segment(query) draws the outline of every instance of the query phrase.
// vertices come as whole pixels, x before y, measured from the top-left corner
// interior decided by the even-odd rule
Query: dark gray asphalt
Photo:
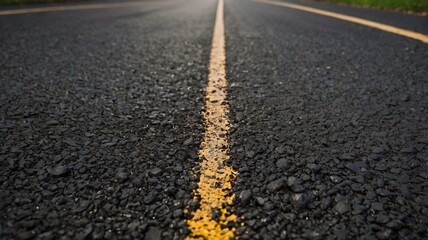
[[[335,239],[422,239],[427,236],[427,216],[428,112],[427,46],[422,43],[365,27],[295,10],[241,0],[226,1],[226,18],[229,88],[233,132],[231,136],[232,162],[239,173],[234,192],[239,196],[246,196],[251,192],[251,198],[246,197],[236,205],[237,214],[245,217],[244,225],[238,229],[238,234],[244,239]]]
[[[1,47],[0,51],[1,147],[0,175],[1,189],[1,218],[0,239],[27,239],[36,236],[41,239],[84,239],[88,236],[95,239],[128,239],[162,235],[165,239],[184,238],[185,224],[182,211],[193,196],[194,178],[190,171],[195,162],[202,128],[200,115],[203,105],[203,89],[205,85],[216,1],[192,1],[162,2],[134,8],[91,10],[8,16],[0,17]],[[65,170],[57,167],[66,166]]]
[[[184,210],[190,206],[197,180],[192,169],[199,162],[197,154],[203,128],[201,115],[216,5],[216,0],[162,0],[131,8],[89,10],[0,16],[0,239],[183,239],[187,233]],[[428,76],[428,45],[404,37],[314,14],[245,0],[225,0],[226,51],[231,123],[231,165],[239,172],[234,188],[236,199],[233,209],[240,218],[235,236],[245,239],[423,239],[428,236]],[[427,18],[379,11],[303,2],[303,4],[353,15],[428,34]]]

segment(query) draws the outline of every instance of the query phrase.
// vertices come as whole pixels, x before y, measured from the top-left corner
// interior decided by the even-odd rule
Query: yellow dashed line
[[[223,0],[219,0],[217,8],[216,18],[214,28],[209,68],[208,83],[206,89],[204,120],[205,128],[204,138],[199,151],[199,157],[203,160],[200,164],[200,179],[198,183],[198,187],[194,192],[196,198],[200,199],[200,207],[193,213],[193,217],[187,221],[188,226],[191,232],[187,239],[229,239],[233,238],[235,230],[233,227],[227,227],[228,224],[236,221],[236,216],[227,210],[227,206],[231,205],[234,197],[231,193],[232,184],[236,175],[235,171],[225,163],[229,158],[228,152],[229,148],[229,142],[228,138],[229,130],[229,123],[228,114],[229,110],[227,100],[227,85],[225,65],[226,61],[223,12],[224,4]]]
[[[140,1],[136,2],[128,2],[114,3],[94,4],[78,5],[60,6],[48,7],[34,8],[20,9],[4,10],[0,11],[0,16],[3,15],[27,14],[29,13],[52,12],[60,11],[81,10],[100,9],[115,8],[119,8],[132,7],[144,4],[144,2]]]
[[[376,22],[346,15],[332,12],[318,9],[290,3],[276,1],[266,0],[253,0],[257,2],[286,7],[300,10],[313,13],[340,19],[346,21],[355,23],[374,28],[384,31],[404,36],[410,38],[418,40],[424,43],[428,43],[428,35],[426,35],[416,32],[396,27],[389,25]]]

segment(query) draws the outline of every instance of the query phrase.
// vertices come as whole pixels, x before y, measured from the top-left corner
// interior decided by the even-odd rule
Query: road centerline
[[[362,25],[384,31],[392,33],[414,39],[420,41],[424,43],[428,43],[428,35],[424,35],[424,34],[393,26],[361,18],[350,16],[343,14],[333,12],[319,9],[290,3],[270,0],[252,0],[256,2],[285,7],[299,10],[313,13],[330,17],[350,22]]]
[[[195,198],[200,200],[199,208],[193,213],[193,217],[186,221],[191,232],[187,239],[229,239],[233,238],[235,230],[233,227],[225,227],[231,222],[236,222],[236,216],[227,210],[227,206],[231,205],[234,197],[231,193],[232,188],[232,184],[237,173],[229,166],[225,162],[230,158],[228,154],[229,148],[229,141],[228,137],[230,128],[228,116],[229,110],[227,99],[226,58],[224,27],[224,0],[219,0],[218,2],[213,34],[209,65],[208,82],[206,87],[205,106],[205,110],[203,114],[205,128],[204,137],[199,149],[199,157],[203,160],[200,164],[200,177],[197,189],[194,190]]]

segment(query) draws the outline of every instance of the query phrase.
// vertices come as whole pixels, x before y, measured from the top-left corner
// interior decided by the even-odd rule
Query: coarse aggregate
[[[183,239],[187,232],[184,209],[192,202],[192,191],[197,181],[192,169],[198,161],[197,153],[202,131],[203,90],[205,85],[216,1],[185,1],[175,2],[168,1],[152,2],[134,8],[75,11],[9,16],[0,18],[0,140],[0,239]]]
[[[213,26],[217,0],[145,1],[140,7],[0,16],[0,239],[184,239],[189,233],[185,223],[199,204],[193,195],[198,181],[198,151],[204,130],[202,117]],[[244,0],[227,0],[225,4],[226,62],[231,129],[230,134],[230,160],[226,163],[235,169],[237,177],[233,186],[234,202],[228,209],[238,216],[235,237],[239,239],[424,239],[428,237],[428,77],[428,45],[403,37],[313,14]],[[425,18],[365,10],[301,2],[305,5],[352,14],[424,33],[428,32]]]
[[[428,74],[428,47],[422,43],[364,27],[294,10],[266,5],[249,1],[236,0],[226,2],[226,32],[227,40],[229,92],[232,128],[231,139],[231,162],[239,173],[234,188],[236,213],[240,219],[236,235],[241,239],[425,239],[428,235],[428,204],[427,200],[428,184]]]

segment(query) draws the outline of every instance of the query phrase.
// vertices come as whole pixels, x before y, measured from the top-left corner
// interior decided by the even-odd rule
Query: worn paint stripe
[[[208,82],[206,87],[205,108],[203,115],[205,128],[204,137],[199,150],[199,157],[203,160],[200,164],[200,176],[197,189],[194,190],[195,198],[199,200],[199,208],[193,213],[193,217],[187,221],[188,227],[191,232],[186,239],[229,239],[233,238],[235,230],[230,223],[236,222],[236,216],[228,210],[233,200],[233,194],[231,193],[232,183],[235,179],[236,173],[226,162],[229,158],[228,152],[229,150],[229,121],[228,117],[229,109],[227,99],[227,85],[225,65],[226,61],[223,12],[224,4],[223,0],[219,0],[217,10],[213,34],[209,68]]]
[[[53,12],[60,11],[83,10],[97,9],[120,8],[132,7],[141,5],[145,3],[146,2],[139,1],[135,2],[110,3],[91,4],[77,5],[57,6],[49,7],[31,8],[21,9],[1,10],[0,12],[0,16],[3,15],[30,14],[29,13]]]
[[[254,1],[262,3],[274,5],[291,8],[313,13],[331,17],[358,24],[370,27],[399,35],[418,40],[424,43],[428,43],[428,35],[424,35],[424,34],[404,29],[389,25],[368,20],[360,18],[332,12],[304,6],[290,3],[276,1],[266,0],[252,0]]]

